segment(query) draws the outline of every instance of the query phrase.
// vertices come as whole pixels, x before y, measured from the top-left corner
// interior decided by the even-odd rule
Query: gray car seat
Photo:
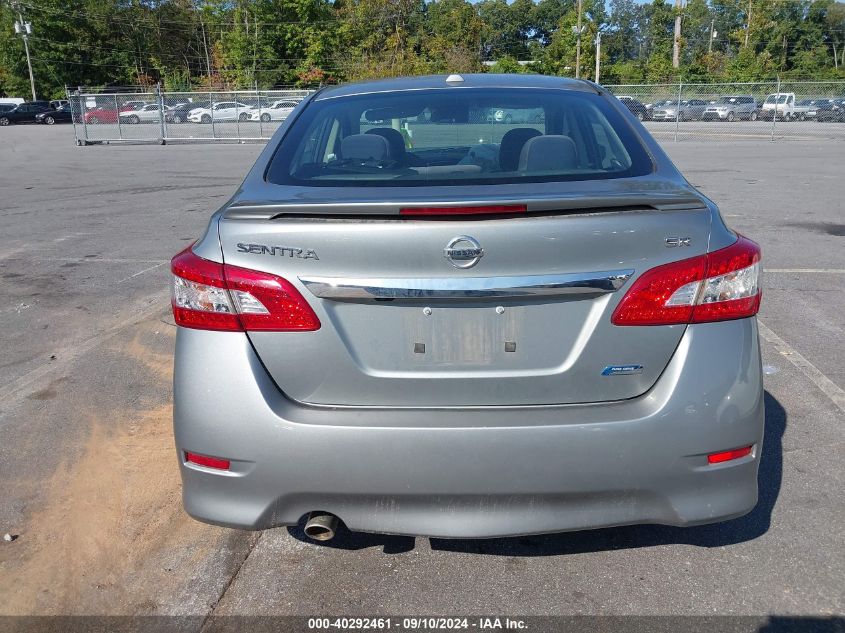
[[[341,141],[340,154],[341,158],[345,160],[359,160],[363,162],[380,162],[392,159],[389,143],[384,137],[378,135],[364,134],[355,134],[346,137]]]
[[[500,169],[504,171],[517,171],[519,160],[521,152],[526,142],[532,138],[541,135],[541,132],[533,128],[516,128],[510,130],[503,135],[500,143],[498,160]]]
[[[518,171],[525,172],[566,171],[578,168],[578,153],[576,145],[570,137],[561,135],[544,135],[529,139],[522,148],[519,159]]]

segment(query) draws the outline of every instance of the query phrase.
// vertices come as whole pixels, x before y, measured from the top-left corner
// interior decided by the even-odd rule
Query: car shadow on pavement
[[[780,402],[767,391],[765,395],[766,420],[762,456],[759,472],[759,501],[753,511],[745,516],[725,522],[686,528],[656,525],[640,525],[531,536],[485,539],[453,539],[431,538],[430,545],[433,550],[504,556],[553,556],[674,544],[682,544],[703,547],[719,547],[752,540],[766,533],[770,526],[772,512],[780,491],[782,479],[782,440],[787,424],[787,414]],[[335,538],[320,545],[330,548],[352,550],[381,547],[386,554],[404,553],[415,549],[415,538],[409,537],[352,532],[341,526]],[[287,529],[294,538],[312,543],[304,534],[301,524]]]
[[[797,631],[804,633],[845,633],[845,618],[836,616],[820,617],[796,616],[770,616],[765,624],[758,629],[756,633],[793,633]]]

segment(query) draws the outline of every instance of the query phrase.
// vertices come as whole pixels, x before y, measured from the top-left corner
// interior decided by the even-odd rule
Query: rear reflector
[[[752,451],[752,446],[747,446],[747,447],[710,454],[707,456],[708,464],[715,464],[738,459],[750,455]]]
[[[761,270],[759,245],[740,235],[738,240],[730,246],[711,253],[663,265],[644,272],[633,284],[614,311],[611,321],[615,325],[668,325],[720,321],[754,316],[759,309],[761,296],[760,277]]]
[[[424,207],[408,207],[400,209],[400,215],[413,216],[438,216],[461,215],[505,214],[519,213],[523,213],[527,212],[527,206],[523,204],[515,205],[498,205],[464,206]]]
[[[185,458],[187,462],[206,467],[221,470],[229,470],[230,466],[230,460],[223,459],[205,456],[189,452],[185,452]]]
[[[176,324],[187,328],[226,331],[314,331],[320,328],[320,321],[308,303],[295,287],[283,278],[267,273],[213,262],[195,255],[189,247],[174,257],[171,262],[171,269],[174,276],[172,300],[173,311]]]

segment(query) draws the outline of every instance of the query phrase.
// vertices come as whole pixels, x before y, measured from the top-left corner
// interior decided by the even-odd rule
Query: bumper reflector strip
[[[229,470],[230,466],[230,460],[223,459],[205,456],[189,452],[185,452],[185,457],[187,462],[206,467],[221,470]]]
[[[741,458],[751,454],[753,446],[747,446],[747,447],[710,454],[707,456],[708,464],[716,464]]]

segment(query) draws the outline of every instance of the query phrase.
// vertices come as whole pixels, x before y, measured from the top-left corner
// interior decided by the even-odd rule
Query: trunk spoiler
[[[686,210],[707,208],[704,200],[689,191],[677,190],[670,192],[637,192],[608,195],[594,195],[574,194],[570,196],[519,198],[451,199],[447,201],[418,200],[386,201],[315,202],[311,203],[264,201],[239,201],[229,205],[222,218],[229,220],[270,220],[285,217],[351,217],[374,216],[410,219],[420,219],[421,216],[400,216],[400,209],[451,207],[458,205],[466,207],[492,205],[526,205],[528,214],[571,213],[598,211],[655,210]]]

